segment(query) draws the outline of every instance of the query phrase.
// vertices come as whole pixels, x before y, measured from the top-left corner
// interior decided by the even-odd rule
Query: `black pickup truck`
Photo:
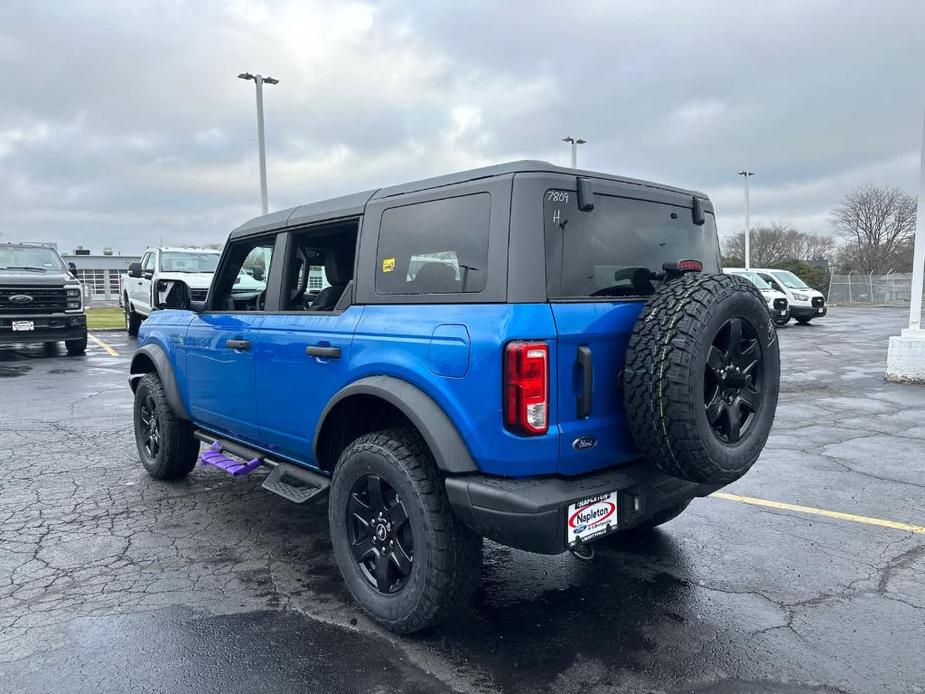
[[[64,340],[68,355],[84,354],[87,343],[87,327],[80,283],[62,260],[54,248],[42,244],[20,243],[1,243],[0,248],[0,344],[21,343],[53,343]]]

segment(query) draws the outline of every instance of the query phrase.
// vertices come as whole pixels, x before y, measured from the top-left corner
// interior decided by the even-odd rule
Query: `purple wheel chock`
[[[199,457],[200,463],[204,465],[211,465],[220,469],[234,476],[242,476],[248,474],[260,466],[261,462],[258,458],[245,462],[227,457],[223,454],[221,446],[219,442],[214,442]]]

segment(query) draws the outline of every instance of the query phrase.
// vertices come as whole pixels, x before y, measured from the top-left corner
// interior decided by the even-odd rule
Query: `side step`
[[[330,486],[330,479],[320,474],[292,464],[280,462],[274,468],[264,481],[261,487],[295,503],[304,503],[328,491]]]
[[[248,474],[262,465],[273,468],[262,484],[263,488],[295,503],[304,503],[327,492],[330,486],[330,479],[326,476],[290,463],[274,460],[263,453],[237,443],[225,440],[203,431],[198,430],[193,433],[195,438],[209,445],[209,448],[200,455],[201,464],[212,465],[234,476],[240,476]],[[236,460],[226,456],[225,451],[244,460]]]

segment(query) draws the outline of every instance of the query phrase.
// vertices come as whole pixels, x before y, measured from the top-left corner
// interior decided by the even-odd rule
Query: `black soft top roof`
[[[691,196],[706,197],[703,193],[651,182],[608,174],[557,166],[544,161],[530,160],[520,160],[421,180],[392,186],[364,191],[289,208],[253,218],[235,229],[230,235],[231,239],[277,228],[298,226],[327,220],[348,219],[362,215],[368,202],[372,200],[458,184],[480,179],[505,176],[520,173],[551,173],[602,179]]]

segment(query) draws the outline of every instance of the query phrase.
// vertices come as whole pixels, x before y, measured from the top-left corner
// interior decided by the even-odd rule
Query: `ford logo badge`
[[[583,435],[574,440],[571,445],[574,450],[584,450],[592,448],[597,445],[597,441],[596,437],[589,435]]]
[[[28,295],[21,294],[19,295],[14,295],[9,297],[9,302],[19,304],[24,304],[29,303],[33,301],[33,297]]]

